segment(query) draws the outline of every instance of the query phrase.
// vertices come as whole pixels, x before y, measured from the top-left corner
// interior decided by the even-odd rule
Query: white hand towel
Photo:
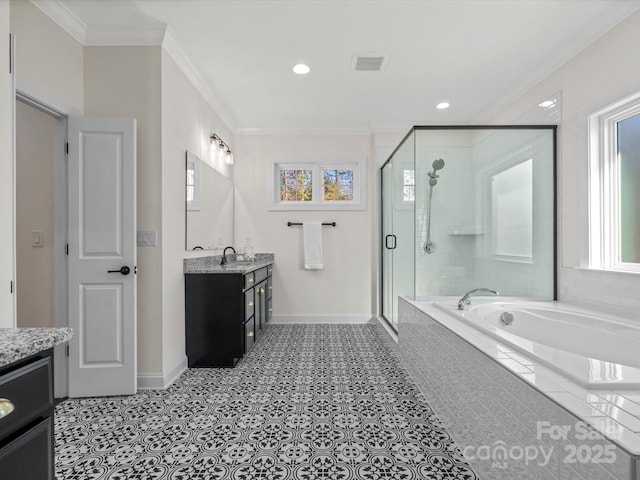
[[[319,222],[303,222],[303,236],[304,258],[304,268],[307,270],[319,270],[323,269],[323,252],[322,229],[322,224]]]

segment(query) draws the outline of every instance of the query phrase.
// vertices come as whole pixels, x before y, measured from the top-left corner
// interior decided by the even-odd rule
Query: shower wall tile
[[[596,311],[624,317],[634,321],[640,322],[637,312],[640,311],[640,275],[635,274],[578,268],[561,267],[559,271],[559,300]]]
[[[482,479],[508,480],[513,479],[638,480],[632,477],[632,457],[605,438],[582,439],[573,427],[565,437],[557,439],[541,433],[539,421],[558,426],[575,426],[579,419],[494,360],[405,300],[399,299],[400,321],[396,351],[424,396],[457,442],[475,470]],[[615,461],[605,464],[595,462],[571,463],[566,459],[577,447],[590,452],[606,448],[615,452]],[[518,449],[534,452],[551,452],[547,462],[517,460]],[[513,454],[506,459],[496,455],[485,458],[475,454],[482,448],[499,453],[501,445]],[[585,408],[598,415],[597,410],[584,403]]]

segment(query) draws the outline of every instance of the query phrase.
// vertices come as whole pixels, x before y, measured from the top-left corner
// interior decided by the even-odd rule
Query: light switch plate
[[[35,247],[43,247],[43,231],[41,230],[32,230],[31,235],[32,233],[32,246]]]
[[[137,230],[137,246],[157,246],[157,230]]]

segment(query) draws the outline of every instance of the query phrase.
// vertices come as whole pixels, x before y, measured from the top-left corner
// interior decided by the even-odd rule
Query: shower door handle
[[[395,235],[391,234],[385,236],[385,247],[388,249],[392,250],[396,248],[396,243],[397,239]],[[390,247],[390,244],[390,240],[392,240],[392,243]]]

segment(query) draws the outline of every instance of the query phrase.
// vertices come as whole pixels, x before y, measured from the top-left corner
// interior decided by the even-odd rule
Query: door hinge
[[[69,245],[67,242],[65,249],[67,257],[69,254]]]
[[[13,74],[14,72],[14,36],[13,34],[9,34],[9,74]]]
[[[10,294],[13,294],[13,281],[10,281]]]
[[[69,152],[69,144],[70,143],[66,142],[65,147],[65,152],[68,156]]]
[[[66,356],[69,357],[69,345],[67,345],[65,351],[66,349]]]

